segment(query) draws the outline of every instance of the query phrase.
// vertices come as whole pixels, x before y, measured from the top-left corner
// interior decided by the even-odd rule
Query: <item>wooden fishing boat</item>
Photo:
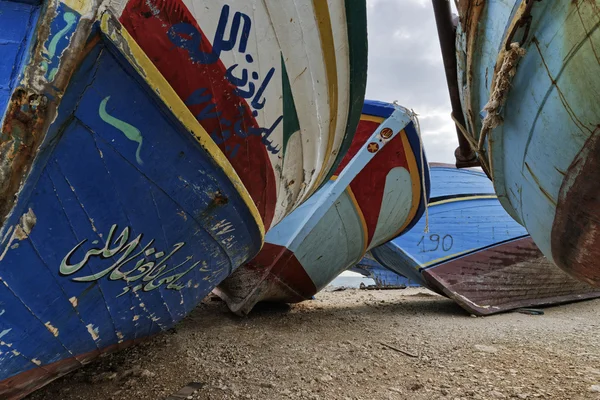
[[[349,271],[358,273],[373,280],[377,288],[385,288],[389,289],[396,288],[417,287],[421,285],[389,269],[384,267],[376,261],[369,251],[357,264],[349,268]]]
[[[360,116],[366,84],[367,57],[366,12],[365,0],[308,1],[290,0],[243,1],[235,2],[220,0],[200,3],[189,0],[111,0],[115,9],[121,11],[120,21],[170,84],[227,157],[256,204],[267,230],[314,193],[321,184],[329,179],[349,147]]]
[[[16,399],[108,351],[123,348],[174,325],[231,272],[257,254],[262,245],[266,226],[281,218],[319,186],[335,168],[337,153],[343,150],[355,130],[363,100],[366,64],[366,23],[364,2],[353,2],[351,12],[345,13],[345,2],[245,2],[234,6],[218,0],[197,11],[192,3],[176,1],[0,1],[0,249],[0,399]]]
[[[457,0],[459,19],[456,36],[456,47],[444,38],[453,37],[448,0],[434,0],[451,94],[454,99],[453,113],[464,138],[462,146],[477,151],[481,165],[493,180],[498,199],[509,214],[525,227],[546,257],[571,275],[592,285],[600,286],[600,184],[597,178],[600,161],[600,107],[597,102],[600,91],[600,65],[599,61],[600,35],[600,0],[546,1],[515,0],[505,1],[479,1]]]
[[[429,179],[428,167],[424,159],[416,116],[410,111],[398,106],[380,102],[366,101],[354,140],[332,179],[313,196],[267,233],[264,247],[255,259],[240,268],[215,289],[215,293],[225,300],[232,312],[246,314],[260,301],[297,302],[310,298],[350,266],[357,263],[371,247],[379,245],[410,228],[424,210]]]
[[[495,196],[492,184],[483,172],[466,169],[458,170],[454,166],[431,163],[430,167],[432,187],[427,219],[423,217],[409,231],[385,244],[371,250],[372,255],[381,265],[455,301],[471,314],[486,315],[522,307],[547,305],[600,297],[600,290],[572,278],[547,260],[540,252],[525,229],[506,213]]]

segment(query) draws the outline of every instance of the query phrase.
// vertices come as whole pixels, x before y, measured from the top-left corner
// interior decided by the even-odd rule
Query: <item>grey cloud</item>
[[[368,15],[369,54],[367,98],[391,102],[395,100],[405,107],[414,109],[419,116],[424,144],[429,161],[454,163],[454,150],[458,144],[454,127],[450,115],[451,110],[433,12],[430,0],[369,0]]]

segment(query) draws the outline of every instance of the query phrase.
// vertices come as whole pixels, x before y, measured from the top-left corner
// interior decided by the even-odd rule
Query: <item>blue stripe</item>
[[[394,105],[386,102],[377,101],[373,100],[365,100],[362,110],[362,113],[368,115],[379,117],[386,118],[390,117],[395,110]]]

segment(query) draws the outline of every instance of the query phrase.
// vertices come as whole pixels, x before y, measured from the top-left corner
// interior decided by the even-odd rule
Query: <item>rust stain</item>
[[[560,191],[551,236],[551,246],[553,259],[557,265],[577,278],[600,288],[600,269],[597,262],[600,257],[600,187],[598,183],[598,172],[600,168],[600,127],[594,133],[587,141],[578,155],[568,169]]]
[[[213,198],[211,205],[220,206],[222,206],[228,204],[228,198],[221,193],[220,192],[216,192],[214,197]]]
[[[44,117],[47,101],[45,97],[19,89],[14,92],[7,111],[0,137],[0,194],[0,223],[4,223],[4,217],[8,214],[14,203],[14,197],[21,184],[22,177],[28,170],[41,139],[39,132],[45,121]]]
[[[20,189],[30,169],[39,147],[48,128],[54,119],[63,94],[76,67],[80,61],[96,15],[100,2],[95,0],[90,15],[81,19],[73,35],[71,42],[62,55],[58,72],[51,83],[46,80],[43,65],[46,41],[50,34],[50,27],[57,13],[56,8],[59,3],[49,2],[36,28],[35,46],[31,54],[30,62],[25,69],[21,84],[12,94],[0,131],[0,225],[4,223],[15,203]]]

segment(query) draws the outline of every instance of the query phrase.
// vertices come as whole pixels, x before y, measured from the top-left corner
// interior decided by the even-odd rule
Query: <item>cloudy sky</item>
[[[390,102],[397,100],[399,104],[414,110],[418,115],[428,161],[454,163],[454,150],[458,145],[455,128],[450,116],[451,110],[431,0],[367,0],[368,9],[369,60],[366,98]]]

